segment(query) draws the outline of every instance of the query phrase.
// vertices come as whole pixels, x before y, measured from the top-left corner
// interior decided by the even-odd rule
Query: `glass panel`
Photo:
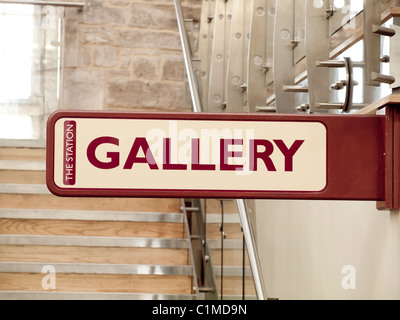
[[[0,55],[0,139],[45,139],[45,123],[49,114],[58,109],[61,61],[61,25],[62,9],[49,6],[39,6],[15,4],[0,4]]]
[[[330,0],[331,6],[333,6],[335,12],[330,18],[330,33],[333,34],[339,30],[347,23],[361,12],[363,11],[363,1],[357,0]]]
[[[302,59],[305,57],[305,39],[306,17],[306,0],[298,1],[298,0],[294,2],[295,18],[295,34],[293,40],[298,41],[294,50],[294,64],[298,63]]]

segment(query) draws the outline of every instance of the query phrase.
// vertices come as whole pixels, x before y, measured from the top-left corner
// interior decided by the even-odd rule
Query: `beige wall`
[[[256,201],[257,238],[268,296],[284,299],[400,299],[400,212],[380,212],[375,209],[376,204],[372,202],[359,203],[351,202],[267,201]],[[355,290],[343,290],[342,281],[348,284],[350,273],[342,274],[342,268],[349,265],[355,268]]]
[[[66,41],[64,57],[64,77],[62,107],[67,109],[122,110],[131,109],[151,111],[181,111],[188,108],[184,103],[184,67],[179,34],[176,22],[174,0],[89,0],[85,8],[79,12],[75,9],[66,9]],[[181,1],[185,7],[185,18],[199,18],[201,1],[195,0]]]

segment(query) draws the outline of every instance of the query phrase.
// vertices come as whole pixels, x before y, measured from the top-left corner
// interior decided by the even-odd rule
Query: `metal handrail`
[[[0,3],[7,4],[18,4],[33,5],[52,6],[73,7],[83,8],[85,6],[85,2],[70,2],[50,1],[38,1],[30,0],[32,1],[14,0],[0,0]]]
[[[185,65],[188,78],[188,82],[194,110],[195,112],[199,113],[204,111],[203,108],[198,88],[199,88],[198,83],[197,77],[194,70],[192,62],[193,58],[188,35],[185,27],[183,14],[181,2],[180,0],[175,0],[175,6],[181,40],[184,57]]]
[[[254,282],[258,300],[263,300],[267,299],[266,292],[262,276],[259,257],[256,249],[254,233],[251,226],[245,201],[242,199],[237,199],[237,204],[242,226],[247,249]],[[200,113],[204,111],[200,97],[198,81],[194,69],[192,62],[193,57],[188,36],[186,31],[182,9],[181,0],[174,0],[182,46],[185,64],[194,112]]]

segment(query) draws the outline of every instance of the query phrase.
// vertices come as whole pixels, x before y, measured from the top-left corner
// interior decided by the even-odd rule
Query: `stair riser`
[[[243,237],[243,233],[242,233],[240,224],[224,224],[224,232],[226,232],[226,236],[225,239],[242,239]],[[208,224],[207,227],[207,235],[208,239],[220,239],[221,235],[220,224]]]
[[[223,255],[223,262],[224,266],[242,266],[243,260],[243,254],[242,250],[238,249],[234,250],[230,249],[228,250],[224,250]],[[221,258],[222,254],[221,250],[211,250],[211,254],[212,260],[214,266],[221,266]],[[246,254],[245,260],[246,266],[249,266],[249,260],[247,255]]]
[[[242,293],[242,287],[243,283],[242,281],[242,277],[224,276],[223,279],[223,294],[226,295],[241,295]],[[255,291],[254,282],[252,278],[253,277],[245,277],[245,295],[254,295]],[[220,288],[221,281],[221,277],[217,275],[217,283]]]

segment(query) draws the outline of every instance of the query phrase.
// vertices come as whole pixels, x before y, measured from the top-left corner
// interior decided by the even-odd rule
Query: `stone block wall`
[[[89,0],[85,8],[81,11],[71,8],[67,9],[65,14],[66,26],[65,30],[66,40],[64,52],[64,67],[62,109],[104,110],[166,111],[189,111],[190,106],[185,105],[184,63],[175,13],[174,0]],[[185,17],[199,21],[202,0],[183,0]]]

